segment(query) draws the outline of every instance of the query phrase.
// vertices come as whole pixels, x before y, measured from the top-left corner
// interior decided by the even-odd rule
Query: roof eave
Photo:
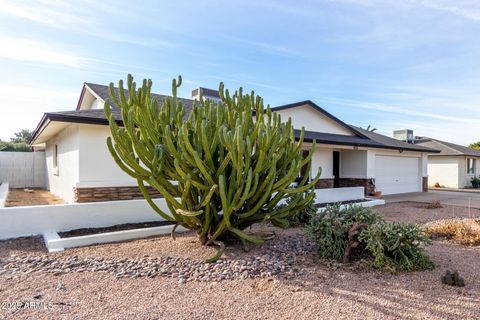
[[[357,135],[364,138],[369,138],[362,134],[362,133],[351,126],[342,121],[327,111],[310,100],[305,100],[293,103],[275,107],[271,108],[272,111],[279,111],[292,108],[303,106],[307,105],[319,112],[330,119],[336,122],[340,125],[349,130],[353,132]]]
[[[45,113],[37,127],[34,131],[31,138],[28,143],[31,145],[35,142],[50,122],[61,122],[82,124],[103,125],[109,125],[108,119],[96,118],[76,116],[66,115],[55,113]],[[116,123],[121,126],[123,126],[123,120],[116,120]]]

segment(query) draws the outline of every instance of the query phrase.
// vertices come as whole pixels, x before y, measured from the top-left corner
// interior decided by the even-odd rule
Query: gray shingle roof
[[[437,152],[436,150],[403,142],[398,140],[374,133],[370,135],[371,132],[364,133],[363,131],[367,131],[360,128],[354,127],[357,130],[362,130],[361,133],[368,137],[342,135],[310,131],[305,131],[305,136],[304,140],[307,142],[311,142],[315,139],[317,143],[326,144],[343,145],[365,147],[389,149],[413,151],[426,152]],[[296,139],[300,137],[300,130],[295,130]]]
[[[399,149],[416,151],[433,152],[437,153],[438,151],[434,148],[428,148],[427,146],[423,146],[405,142],[400,140],[383,135],[363,129],[359,127],[350,126],[355,129],[361,133],[368,138],[378,143],[395,149]]]
[[[98,95],[101,99],[105,101],[109,96],[109,91],[108,86],[90,83],[85,83],[86,87],[87,86]],[[178,98],[179,101],[183,103],[188,115],[193,106],[194,100],[183,98]],[[159,105],[162,105],[164,100],[170,96],[153,93],[151,93],[151,96],[156,99]],[[119,108],[112,101],[111,102],[112,107]],[[118,88],[115,88],[115,93],[118,97]],[[126,91],[126,96],[128,99],[128,91]]]
[[[315,140],[319,143],[369,147],[427,152],[438,152],[438,151],[427,147],[408,143],[375,133],[353,126],[349,126],[309,100],[278,107],[272,109],[273,111],[308,104],[312,106],[317,110],[343,126],[351,129],[355,135],[351,136],[309,131],[305,131],[305,141],[311,141]],[[56,112],[46,113],[34,133],[31,141],[34,141],[41,132],[48,120],[53,121],[73,122],[78,123],[108,125],[103,109],[92,109],[90,110],[80,110]],[[84,83],[104,101],[109,97],[108,90],[108,86],[90,83]],[[120,108],[111,102],[112,109],[112,113],[119,124],[122,123]],[[188,116],[193,106],[194,100],[189,99],[177,98],[184,104]],[[153,93],[151,94],[161,106],[164,100],[169,96]],[[298,138],[301,132],[295,129],[295,134]],[[118,89],[116,88],[116,94],[118,94]]]
[[[427,137],[418,137],[415,143],[418,145],[439,150],[441,152],[437,155],[462,155],[469,156],[480,157],[480,150],[469,148],[464,146]]]

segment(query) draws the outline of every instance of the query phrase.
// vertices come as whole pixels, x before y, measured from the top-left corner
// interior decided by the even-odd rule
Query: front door
[[[339,188],[340,186],[340,152],[336,151],[333,151],[333,168],[334,184],[334,188]]]

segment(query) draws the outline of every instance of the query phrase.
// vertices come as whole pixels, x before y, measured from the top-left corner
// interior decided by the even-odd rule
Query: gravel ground
[[[46,190],[40,189],[34,188],[36,189],[27,189],[30,191],[28,192],[23,189],[10,189],[6,201],[5,206],[8,207],[23,206],[44,205],[63,204],[64,202],[62,199],[55,196]]]
[[[435,241],[427,250],[437,267],[431,271],[406,273],[394,275],[372,270],[360,264],[344,265],[318,260],[314,254],[315,248],[304,236],[301,229],[282,230],[269,228],[278,234],[275,239],[246,253],[237,245],[228,247],[222,263],[211,265],[209,281],[187,277],[182,282],[179,274],[162,274],[119,277],[108,269],[111,265],[129,263],[134,267],[150,269],[153,265],[172,259],[195,266],[194,270],[206,265],[201,261],[214,253],[215,249],[200,246],[192,233],[183,234],[174,241],[168,237],[159,237],[128,242],[72,249],[60,254],[47,254],[40,240],[34,237],[0,242],[0,258],[2,262],[0,280],[1,317],[7,319],[89,319],[93,318],[108,319],[305,319],[480,319],[480,247],[466,247],[446,242]],[[452,213],[451,208],[423,209],[422,204],[412,203],[396,203],[377,208],[388,219],[415,222],[424,222],[449,217]],[[465,280],[467,286],[458,288],[441,284],[440,277],[447,269],[458,270]],[[42,270],[51,267],[56,260],[59,265],[70,263],[70,270],[59,272]],[[212,277],[216,265],[221,272],[228,270],[231,280]],[[241,268],[255,262],[266,270],[264,274],[254,272],[259,268]],[[472,211],[463,212],[457,207],[455,215],[471,215]],[[21,268],[41,270],[26,274]],[[280,267],[269,274],[268,265]],[[101,270],[103,262],[108,270]],[[480,211],[472,214],[480,217]],[[239,265],[237,275],[234,267]]]

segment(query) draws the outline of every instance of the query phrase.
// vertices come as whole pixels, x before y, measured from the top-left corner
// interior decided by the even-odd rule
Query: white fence
[[[45,188],[46,184],[46,167],[45,152],[42,151],[38,152],[10,152],[0,151],[0,182],[8,182],[11,188]]]

